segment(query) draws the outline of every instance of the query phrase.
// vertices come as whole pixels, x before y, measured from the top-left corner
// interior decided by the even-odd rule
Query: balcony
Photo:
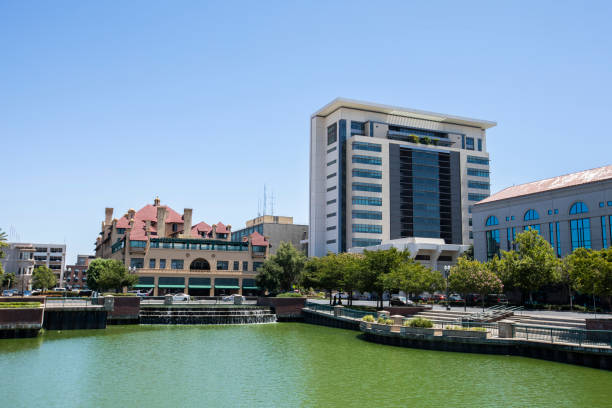
[[[456,143],[451,140],[447,138],[438,137],[434,136],[423,136],[392,130],[387,131],[387,139],[398,140],[411,143],[447,147],[456,147],[455,145]]]

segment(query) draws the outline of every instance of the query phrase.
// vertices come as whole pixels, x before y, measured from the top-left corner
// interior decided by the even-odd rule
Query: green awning
[[[154,284],[139,284],[132,286],[135,288],[154,288]]]
[[[184,284],[180,285],[172,284],[159,284],[158,287],[161,288],[185,288],[185,286]]]
[[[244,289],[259,290],[260,288],[256,286],[243,286],[243,290]]]
[[[215,289],[240,289],[240,287],[239,286],[227,285],[215,285]]]
[[[211,287],[211,285],[198,285],[190,284],[189,287],[191,289],[210,289]]]

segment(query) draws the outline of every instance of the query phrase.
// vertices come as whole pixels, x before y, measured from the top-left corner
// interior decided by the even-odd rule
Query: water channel
[[[396,407],[400,406],[505,407],[603,407],[612,405],[612,372],[526,358],[429,351],[379,345],[360,340],[358,332],[298,323],[225,326],[110,326],[105,330],[48,332],[34,339],[0,340],[0,406],[7,407],[169,407],[235,406],[240,407],[319,407],[323,406]]]

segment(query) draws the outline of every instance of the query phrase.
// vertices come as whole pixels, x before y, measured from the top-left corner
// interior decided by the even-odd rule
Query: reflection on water
[[[243,406],[247,407],[296,406],[430,406],[439,405],[460,407],[467,406],[539,407],[606,406],[611,398],[612,372],[524,358],[429,351],[379,345],[361,340],[356,332],[297,323],[233,326],[111,326],[105,330],[47,332],[37,339],[0,340],[0,373],[12,373],[1,381],[2,407],[38,406],[43,400],[46,406],[147,407],[184,406]]]

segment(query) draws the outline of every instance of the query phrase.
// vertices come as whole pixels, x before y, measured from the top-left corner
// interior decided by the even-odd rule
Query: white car
[[[190,296],[186,294],[182,293],[178,293],[173,295],[173,301],[188,301],[190,300]]]

